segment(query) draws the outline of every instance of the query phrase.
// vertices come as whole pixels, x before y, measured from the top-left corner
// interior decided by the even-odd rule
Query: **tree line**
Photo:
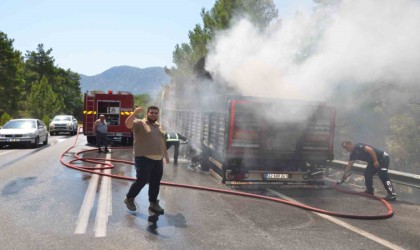
[[[79,74],[69,69],[66,70],[55,65],[55,60],[51,54],[52,49],[46,49],[43,44],[39,44],[34,51],[27,51],[24,55],[13,47],[13,39],[8,38],[7,34],[0,31],[0,126],[12,118],[21,118],[30,117],[42,119],[47,125],[51,118],[59,114],[74,115],[78,121],[82,121],[83,101],[83,94],[81,93],[80,78]],[[136,105],[146,106],[152,101],[149,94],[135,95],[135,101]]]
[[[50,118],[57,114],[70,114],[80,118],[82,113],[83,100],[81,95],[80,80],[79,74],[68,69],[66,70],[55,65],[55,61],[51,53],[53,49],[45,49],[43,44],[39,44],[34,51],[27,51],[24,55],[13,47],[14,40],[9,38],[5,33],[0,31],[0,108],[1,124],[12,118],[27,117],[32,117],[41,119],[48,124]]]

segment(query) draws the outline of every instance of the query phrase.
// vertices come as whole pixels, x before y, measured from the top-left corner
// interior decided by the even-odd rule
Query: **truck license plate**
[[[272,180],[273,179],[287,179],[289,178],[289,174],[272,173],[264,173],[264,176],[263,174],[264,179]]]
[[[19,139],[8,139],[8,142],[18,142],[21,140]]]

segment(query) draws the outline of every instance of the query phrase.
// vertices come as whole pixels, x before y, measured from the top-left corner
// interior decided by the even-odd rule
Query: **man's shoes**
[[[160,208],[159,201],[158,199],[156,202],[150,202],[149,210],[158,214],[164,214],[164,210],[161,206]]]
[[[178,162],[176,161],[174,161],[174,165],[178,165]]]
[[[110,152],[106,146],[105,149],[105,153],[106,153]]]
[[[134,200],[136,199],[132,198],[125,197],[124,202],[129,210],[132,211],[136,211],[137,208],[135,203]]]
[[[367,190],[363,191],[364,194],[373,195],[374,195],[374,191],[372,190],[365,189]]]
[[[102,153],[103,152],[99,147],[98,152],[98,153]]]
[[[387,196],[383,198],[386,200],[389,201],[395,201],[397,199],[397,195],[394,193],[392,194],[387,194]]]

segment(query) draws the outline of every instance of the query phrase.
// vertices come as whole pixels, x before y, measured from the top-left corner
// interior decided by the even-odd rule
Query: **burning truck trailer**
[[[284,100],[256,97],[227,95],[214,98],[207,103],[203,109],[198,108],[198,104],[186,101],[170,106],[163,106],[162,119],[165,126],[190,138],[190,143],[197,153],[201,169],[209,172],[224,183],[230,185],[293,184],[323,184],[325,171],[327,162],[334,159],[333,148],[335,121],[335,109],[323,103],[292,100]]]

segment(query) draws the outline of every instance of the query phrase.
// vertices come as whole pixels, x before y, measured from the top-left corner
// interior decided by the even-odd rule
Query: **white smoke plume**
[[[263,31],[259,30],[246,19],[238,19],[231,29],[219,33],[213,44],[209,46],[210,52],[206,62],[206,69],[211,72],[215,79],[225,82],[245,95],[314,100],[323,101],[329,99],[332,89],[339,84],[347,83],[354,84],[369,84],[375,82],[388,82],[397,83],[403,86],[418,83],[420,79],[420,31],[420,2],[415,0],[341,0],[332,5],[319,5],[310,16],[298,15],[289,20],[279,20]]]

